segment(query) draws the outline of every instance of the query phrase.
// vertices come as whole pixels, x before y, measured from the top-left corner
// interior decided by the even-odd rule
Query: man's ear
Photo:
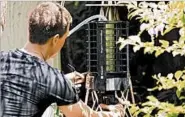
[[[56,45],[57,44],[59,39],[60,39],[59,36],[59,34],[55,34],[57,35],[53,36],[52,41],[52,45]]]

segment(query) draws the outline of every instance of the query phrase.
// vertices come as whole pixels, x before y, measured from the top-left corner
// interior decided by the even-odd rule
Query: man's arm
[[[82,101],[78,101],[77,103],[70,105],[63,106],[59,106],[60,111],[67,117],[122,117],[120,116],[124,114],[121,111],[124,109],[121,107],[117,108],[116,111],[112,112],[112,111],[107,112],[109,111],[100,111],[98,112],[93,110],[89,107]]]
[[[85,78],[84,74],[82,74],[78,72],[70,72],[72,73],[65,74],[65,77],[71,81],[72,81],[73,84],[79,84],[85,82]]]

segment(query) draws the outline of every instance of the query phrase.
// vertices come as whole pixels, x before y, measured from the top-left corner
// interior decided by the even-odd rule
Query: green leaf
[[[78,7],[79,5],[79,1],[75,1],[74,4],[75,7]]]
[[[174,45],[175,44],[179,43],[177,41],[173,41]]]
[[[178,117],[178,114],[176,113],[170,113],[165,116],[167,117]]]
[[[182,20],[183,24],[185,24],[185,8],[182,16]]]
[[[151,117],[151,114],[147,113],[147,114],[142,117]]]
[[[184,81],[185,79],[185,75],[182,75],[181,77]]]
[[[179,98],[180,100],[184,100],[185,98],[185,96],[180,96]]]
[[[173,29],[174,29],[174,27],[170,27],[166,29],[163,34],[164,35],[169,32]]]
[[[151,47],[145,47],[144,50],[144,54],[148,53],[151,49]]]
[[[156,87],[147,89],[147,91],[154,91],[158,89],[157,85]]]
[[[140,43],[141,43],[141,41],[140,37],[136,35],[131,35],[133,36],[129,36],[129,39],[135,42]]]
[[[119,50],[121,50],[127,45],[122,43],[121,44],[119,48]]]
[[[135,52],[139,50],[140,50],[141,47],[138,45],[137,45],[133,47],[133,51]]]
[[[180,98],[181,92],[182,91],[176,90],[176,94],[178,98]]]
[[[169,47],[169,42],[164,40],[159,40],[159,41],[162,45],[161,46],[165,48]]]
[[[155,57],[157,57],[162,53],[161,50],[156,50],[155,55]]]
[[[139,111],[139,107],[135,104],[132,104],[130,108],[131,115],[132,114],[136,114],[136,115],[140,113],[136,113]]]
[[[143,11],[144,13],[143,9],[138,9],[132,12],[128,15],[128,19],[132,19],[134,16],[138,16],[137,15],[142,13]]]
[[[158,112],[156,117],[166,117],[166,112],[165,112],[162,110],[161,110]]]
[[[177,56],[175,55],[181,54],[179,52],[175,51],[172,52],[173,57]]]
[[[153,96],[147,96],[147,99],[154,102],[158,102],[158,100]]]
[[[183,72],[179,70],[179,72],[178,70],[175,74],[175,78],[178,79],[182,76]]]
[[[119,46],[119,50],[122,50],[126,45],[124,38],[119,38],[117,42],[115,43],[118,44],[122,44]]]
[[[170,79],[172,79],[173,78],[173,74],[171,73],[170,73],[166,76]]]

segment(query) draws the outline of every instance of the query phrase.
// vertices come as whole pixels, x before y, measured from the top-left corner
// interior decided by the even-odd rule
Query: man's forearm
[[[82,102],[84,101],[80,101],[76,103],[71,105],[61,106],[59,107],[62,113],[67,117],[117,117],[119,116],[115,114],[117,113],[111,111],[107,112],[109,111],[95,111],[88,106],[84,103]]]
[[[116,117],[118,116],[114,114],[116,113],[104,111],[97,111],[99,112],[94,111],[94,114],[93,112],[92,116],[89,117]]]

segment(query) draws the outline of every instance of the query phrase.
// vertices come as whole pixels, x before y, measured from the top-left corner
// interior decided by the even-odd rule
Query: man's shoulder
[[[0,55],[2,55],[0,57],[7,55],[9,52],[8,50],[8,52],[4,51],[0,51]]]
[[[0,59],[4,59],[8,57],[9,57],[9,56],[13,51],[14,50],[10,50],[8,51],[0,51]]]
[[[48,69],[50,73],[50,74],[54,74],[54,76],[62,75],[63,73],[58,69],[53,67],[48,64],[47,65]]]
[[[6,55],[17,53],[17,49],[12,49],[10,50],[6,50],[8,51],[2,50],[0,51],[0,55],[3,56],[8,56]]]

